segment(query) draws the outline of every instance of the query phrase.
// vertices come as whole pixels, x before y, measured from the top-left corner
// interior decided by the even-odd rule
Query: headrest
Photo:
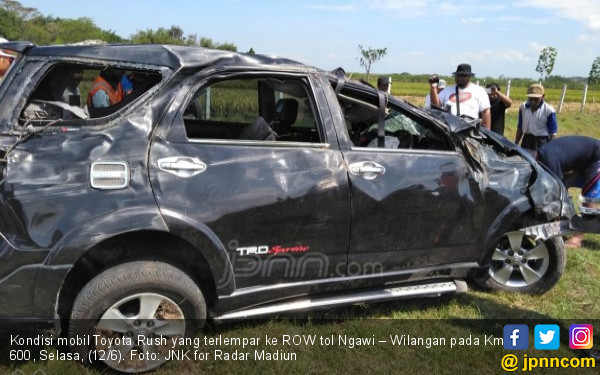
[[[297,100],[289,98],[278,100],[275,109],[275,114],[274,118],[279,120],[279,122],[283,124],[290,125],[294,124],[297,118],[298,110],[298,104]]]

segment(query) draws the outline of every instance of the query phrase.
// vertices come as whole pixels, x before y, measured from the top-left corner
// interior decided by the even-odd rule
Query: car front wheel
[[[164,363],[172,347],[172,340],[192,336],[206,317],[206,305],[201,291],[192,279],[178,268],[161,262],[138,261],[125,263],[105,271],[94,278],[81,290],[74,303],[69,326],[69,341],[80,343],[87,338],[86,345],[72,345],[71,349],[83,362],[100,363],[118,371],[131,373],[148,371]]]
[[[543,294],[554,286],[563,274],[566,264],[566,256],[564,244],[561,236],[543,241],[534,239],[519,231],[506,233],[495,247],[488,273],[483,280],[483,285],[488,288],[496,290],[514,291],[532,294]]]

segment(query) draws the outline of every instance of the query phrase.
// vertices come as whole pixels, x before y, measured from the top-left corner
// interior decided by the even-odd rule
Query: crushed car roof
[[[55,56],[95,59],[162,66],[176,70],[183,67],[192,67],[225,63],[229,65],[250,66],[285,66],[290,68],[317,69],[293,60],[279,57],[256,54],[247,54],[235,52],[195,47],[168,45],[117,44],[77,45],[36,46],[27,42],[11,42],[7,43],[0,43],[0,49],[6,49],[24,53],[30,56]]]

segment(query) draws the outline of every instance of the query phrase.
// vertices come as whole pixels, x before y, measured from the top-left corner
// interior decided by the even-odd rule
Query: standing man
[[[506,109],[511,107],[512,103],[512,100],[501,92],[500,86],[496,83],[491,83],[486,86],[486,91],[488,95],[490,103],[491,121],[491,130],[503,136],[505,127],[505,115]]]
[[[442,79],[439,79],[439,81],[437,85],[437,89],[438,95],[442,90],[446,88],[446,81]],[[431,95],[429,94],[425,97],[425,101],[424,108],[426,109],[430,109],[431,107]]]
[[[384,92],[389,93],[389,89],[390,79],[388,76],[379,76],[377,82],[377,86],[378,90],[380,90]]]
[[[491,125],[490,110],[490,103],[485,89],[470,82],[471,77],[475,75],[471,70],[471,65],[463,63],[458,66],[456,71],[452,73],[455,77],[456,85],[447,87],[438,94],[437,89],[439,79],[436,74],[429,78],[430,87],[431,105],[443,108],[458,116],[465,115],[475,119],[481,118],[483,126],[490,130]]]
[[[527,94],[528,100],[519,107],[518,126],[515,139],[517,145],[522,138],[521,147],[525,148],[534,156],[536,156],[537,150],[556,137],[558,129],[556,113],[553,107],[544,101],[544,87],[540,84],[533,84],[528,87]]]

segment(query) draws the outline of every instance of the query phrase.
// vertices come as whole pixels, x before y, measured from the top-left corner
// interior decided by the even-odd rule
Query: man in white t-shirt
[[[471,83],[470,80],[475,74],[471,72],[471,66],[468,64],[460,64],[454,73],[456,85],[447,87],[438,94],[437,89],[438,81],[437,76],[430,77],[430,90],[431,104],[449,111],[454,114],[460,116],[464,115],[473,118],[481,118],[483,126],[490,130],[491,124],[490,105],[489,98],[484,88]],[[457,91],[460,100],[456,101]]]

